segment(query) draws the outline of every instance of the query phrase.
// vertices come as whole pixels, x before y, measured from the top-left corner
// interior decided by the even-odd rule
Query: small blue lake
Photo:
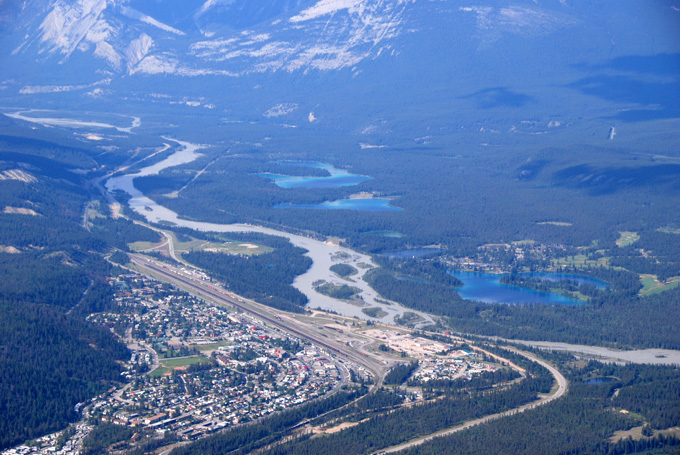
[[[352,174],[344,170],[335,168],[328,164],[316,162],[286,162],[278,164],[293,166],[316,168],[325,170],[331,175],[325,176],[294,176],[281,174],[265,173],[257,174],[258,176],[272,180],[278,186],[285,189],[300,188],[332,188],[355,185],[372,178],[367,176]]]
[[[594,377],[596,378],[591,378],[584,381],[587,384],[603,384],[612,383],[618,381],[619,379],[615,377]]]
[[[382,231],[367,231],[362,233],[364,234],[371,235],[375,235],[390,238],[401,238],[405,236],[403,234],[396,231],[390,231],[384,230]]]
[[[391,259],[407,259],[418,258],[438,253],[442,251],[440,248],[413,248],[415,249],[410,249],[388,252],[380,254]]]
[[[274,208],[281,209],[287,209],[296,208],[320,210],[345,210],[368,211],[402,211],[403,209],[389,205],[390,200],[381,198],[367,198],[363,199],[344,199],[333,201],[329,201],[318,204],[279,204],[274,206]]]
[[[464,283],[463,287],[456,289],[462,298],[489,303],[535,303],[555,305],[575,305],[584,303],[556,293],[544,292],[516,286],[506,285],[499,282],[503,274],[498,274],[462,271],[451,271],[450,273],[458,278]],[[542,273],[542,279],[548,279],[549,274],[552,282],[568,279],[573,279],[574,275]],[[606,287],[606,283],[584,277],[576,277],[590,284],[600,283]]]

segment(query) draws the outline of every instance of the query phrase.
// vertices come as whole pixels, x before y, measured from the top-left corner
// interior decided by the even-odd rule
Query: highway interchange
[[[320,327],[316,324],[301,320],[302,317],[274,309],[233,294],[212,283],[197,278],[167,263],[161,262],[139,254],[131,254],[130,258],[139,271],[175,285],[179,288],[203,298],[207,298],[216,303],[238,309],[268,324],[292,335],[306,339],[332,353],[341,359],[365,369],[375,378],[372,390],[380,386],[387,371],[398,362],[388,356],[380,356],[375,353],[363,350],[361,341],[357,338],[351,342],[348,334],[333,333]],[[476,419],[391,447],[383,449],[380,453],[394,453],[427,442],[433,438],[450,434],[493,420],[520,413],[549,403],[563,396],[568,390],[568,381],[556,368],[536,355],[514,348],[507,348],[543,366],[552,374],[556,382],[556,388],[549,394],[537,400],[514,409]],[[343,378],[342,384],[346,382],[348,376],[347,365],[342,362]],[[523,373],[522,369],[512,363],[511,367]],[[509,362],[499,357],[499,361]]]

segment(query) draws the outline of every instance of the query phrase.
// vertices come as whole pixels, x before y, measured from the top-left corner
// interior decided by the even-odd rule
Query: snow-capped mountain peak
[[[403,16],[407,4],[416,0],[322,0],[315,2],[299,0],[283,4],[280,0],[272,0],[269,6],[258,9],[242,0],[208,0],[196,5],[187,2],[187,9],[176,20],[184,29],[156,18],[150,12],[139,10],[145,5],[135,0],[50,0],[46,13],[36,31],[38,40],[27,38],[14,52],[44,56],[60,55],[59,63],[65,62],[77,52],[93,56],[115,72],[136,73],[168,73],[185,75],[208,74],[238,75],[277,71],[289,72],[312,69],[324,71],[353,67],[365,59],[378,57],[389,45],[388,41],[401,33]],[[258,23],[239,30],[226,26],[215,26],[217,19],[224,18],[227,13],[241,13]],[[148,11],[163,12],[157,7],[147,6]]]
[[[50,53],[59,52],[66,57],[71,55],[84,39],[87,43],[90,39],[101,40],[109,37],[107,33],[90,33],[91,29],[102,31],[109,29],[108,24],[99,18],[107,6],[106,0],[79,0],[73,3],[58,0],[53,3],[52,9],[39,26],[40,34],[40,42],[46,46],[41,49]]]

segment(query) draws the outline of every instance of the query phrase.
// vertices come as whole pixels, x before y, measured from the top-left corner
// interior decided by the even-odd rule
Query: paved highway
[[[517,414],[549,403],[559,398],[565,394],[568,389],[569,384],[566,378],[553,366],[544,360],[533,354],[529,353],[513,348],[505,348],[525,357],[539,364],[548,370],[556,380],[558,388],[553,394],[543,397],[536,401],[521,406],[517,408],[494,414],[468,421],[462,424],[427,435],[402,444],[397,445],[378,451],[378,453],[392,453],[401,451],[411,447],[420,445],[437,437],[449,435],[486,422],[497,419]]]
[[[160,263],[139,255],[130,254],[131,261],[142,270],[146,270],[162,277],[184,290],[191,292],[199,292],[219,304],[225,304],[255,316],[268,324],[291,334],[308,340],[319,346],[364,368],[373,374],[376,381],[374,387],[381,383],[384,368],[380,367],[379,363],[339,341],[324,337],[313,328],[307,327],[286,313],[244,298],[234,296],[226,291],[208,283],[187,276],[173,266]]]
[[[160,263],[140,255],[130,254],[131,261],[141,270],[152,273],[188,292],[199,293],[217,303],[234,307],[288,333],[308,340],[347,360],[364,368],[373,374],[375,379],[374,390],[381,384],[386,368],[379,360],[359,352],[340,341],[328,338],[318,332],[316,327],[311,327],[295,319],[286,312],[282,312],[247,299],[233,295],[211,283],[206,283],[186,275],[171,265]],[[392,453],[422,444],[436,437],[448,435],[493,420],[520,413],[546,404],[563,396],[568,389],[568,381],[556,368],[536,355],[513,348],[506,348],[535,362],[546,368],[556,380],[557,390],[552,394],[535,401],[510,410],[480,418],[412,440],[408,442],[383,449],[378,453]],[[513,364],[512,367],[523,373],[523,369]]]

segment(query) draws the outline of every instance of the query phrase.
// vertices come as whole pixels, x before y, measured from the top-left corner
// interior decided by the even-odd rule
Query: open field
[[[171,236],[174,247],[174,252],[180,256],[184,253],[196,251],[216,252],[237,255],[248,255],[248,256],[266,253],[273,251],[273,249],[266,246],[227,240],[220,242],[202,240],[187,236],[188,240],[181,241],[175,233],[170,231],[164,231],[167,235]],[[128,245],[133,251],[140,252],[155,250],[160,252],[167,251],[167,241],[165,237],[159,242],[155,243],[143,241],[135,242]]]
[[[156,377],[165,375],[171,372],[176,369],[182,369],[188,367],[189,365],[210,362],[206,357],[196,356],[192,356],[190,357],[186,357],[171,359],[161,360],[160,364],[161,366],[154,370],[150,375]]]
[[[155,243],[144,241],[140,241],[128,244],[129,248],[135,252],[139,252],[153,249],[158,248],[165,244],[167,240],[163,239],[162,241]]]
[[[676,228],[671,228],[668,227],[664,228],[659,228],[658,231],[664,233],[672,234],[676,234],[680,235],[680,229]]]
[[[620,238],[616,241],[617,247],[623,247],[628,246],[638,241],[640,237],[637,232],[621,231],[620,234]]]
[[[206,344],[196,345],[191,345],[191,347],[195,347],[197,349],[202,352],[208,351],[212,351],[216,350],[220,347],[225,346],[232,344],[225,341],[218,341],[220,342]]]
[[[644,425],[639,425],[641,426],[634,427],[628,430],[624,430],[615,432],[613,436],[610,438],[610,442],[616,443],[621,440],[629,437],[635,440],[648,439],[652,438],[648,436],[643,436],[642,431]],[[671,436],[678,437],[680,434],[680,427],[672,427],[672,428],[661,430],[653,430],[654,437],[662,434],[667,437]]]
[[[235,255],[253,255],[267,253],[273,251],[272,248],[261,245],[257,245],[249,243],[243,243],[234,241],[214,242],[196,239],[192,237],[187,241],[180,241],[173,232],[168,233],[172,236],[175,250],[175,252],[180,254],[195,251],[199,251],[218,252]]]
[[[91,201],[87,206],[85,211],[85,215],[88,222],[96,218],[104,218],[107,216],[101,212],[101,204],[97,201]]]
[[[591,260],[585,255],[576,255],[574,256],[569,256],[565,258],[561,258],[553,261],[553,265],[557,267],[564,266],[587,267],[594,266],[609,267],[609,257],[601,257],[596,260]]]
[[[643,286],[639,293],[640,296],[647,296],[656,294],[680,286],[680,276],[676,277],[671,277],[665,282],[660,282],[655,275],[644,274],[640,276],[641,282]]]

